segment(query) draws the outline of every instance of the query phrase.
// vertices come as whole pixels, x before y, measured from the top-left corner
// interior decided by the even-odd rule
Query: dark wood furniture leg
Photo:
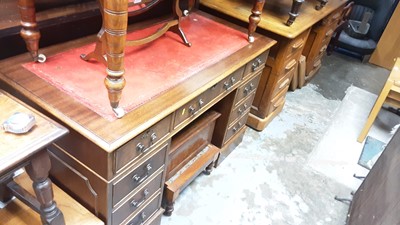
[[[316,6],[315,7],[316,10],[319,10],[323,8],[324,6],[325,8],[325,6],[328,2],[328,0],[318,0],[316,1],[320,2],[320,4]]]
[[[180,36],[184,44],[189,47],[192,45],[188,40],[186,37],[186,36],[180,26],[180,20],[183,15],[182,11],[180,8],[179,0],[174,0],[172,9],[175,18],[174,18],[177,22],[177,24],[171,27],[170,30]]]
[[[265,0],[255,0],[254,3],[252,10],[251,9],[252,13],[249,18],[248,35],[248,40],[250,43],[254,42],[254,37],[253,35],[256,30],[257,26],[261,20],[260,16],[262,12],[265,2]]]
[[[289,18],[286,23],[287,26],[291,26],[299,14],[299,10],[300,10],[302,3],[303,5],[304,0],[293,0],[292,7],[291,6],[291,11],[289,13]]]
[[[8,189],[7,184],[13,180],[13,174],[10,174],[0,179],[0,202],[4,203],[2,204],[7,204],[7,202],[11,200],[13,196],[12,192]]]
[[[108,91],[108,95],[111,106],[116,116],[119,118],[123,117],[125,113],[123,109],[119,105],[123,88],[124,88],[126,82],[124,78],[124,53],[127,30],[128,8],[128,0],[110,0],[108,1],[104,1],[104,28],[107,63],[107,68],[106,70],[107,76],[104,81],[106,87]]]
[[[42,54],[38,54],[39,45],[40,33],[37,28],[37,25],[35,11],[35,4],[34,0],[18,0],[18,6],[21,18],[21,22],[22,28],[20,32],[21,37],[23,38],[26,44],[27,49],[30,53],[32,57],[35,62],[44,62],[47,58]]]
[[[41,219],[43,224],[56,225],[60,225],[65,224],[64,217],[62,213],[58,208],[53,198],[53,194],[52,183],[48,177],[50,168],[51,167],[50,160],[47,150],[43,150],[35,155],[30,162],[25,168],[30,178],[33,182],[33,188],[35,192],[37,199],[40,204],[40,211]]]

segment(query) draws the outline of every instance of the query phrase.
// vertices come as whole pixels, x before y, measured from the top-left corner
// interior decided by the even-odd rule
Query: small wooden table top
[[[296,37],[332,12],[339,7],[347,2],[346,0],[331,0],[320,10],[315,10],[315,6],[319,3],[315,0],[308,0],[303,3],[300,10],[299,15],[294,23],[290,26],[285,25],[288,17],[288,13],[292,5],[292,0],[268,0],[265,4],[258,27],[277,34],[287,38],[292,39]],[[200,3],[207,7],[243,21],[247,23],[253,5],[253,1],[239,0],[201,0]]]
[[[27,106],[23,103],[1,90],[0,91],[0,123],[2,123],[13,114],[16,112],[30,113],[34,115],[36,120],[36,125],[28,132],[24,134],[15,134],[7,132],[2,129],[0,131],[0,174],[6,173],[14,167],[21,163],[29,157],[41,150],[55,140],[68,132],[68,130],[47,118],[35,110]]]

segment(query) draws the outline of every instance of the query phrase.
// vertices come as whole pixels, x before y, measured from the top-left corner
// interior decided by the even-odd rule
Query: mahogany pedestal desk
[[[53,198],[53,192],[51,180],[48,177],[51,164],[46,147],[56,140],[64,135],[68,132],[65,128],[61,126],[27,106],[17,100],[4,92],[0,90],[0,121],[4,122],[12,115],[17,112],[24,113],[28,113],[34,115],[36,123],[27,133],[21,134],[13,134],[1,129],[0,146],[0,200],[3,202],[9,201],[14,195],[41,215],[41,219],[43,224],[61,225],[65,223],[63,214],[58,208]],[[33,182],[36,198],[30,194],[13,181],[13,176],[15,171],[22,167],[25,167],[26,170]]]
[[[318,12],[315,8],[319,1],[305,1],[302,6],[301,10],[301,14],[291,26],[286,26],[285,23],[287,17],[287,13],[290,9],[292,4],[292,0],[270,0],[265,4],[258,27],[257,32],[272,38],[278,41],[276,45],[272,47],[263,72],[261,78],[247,123],[251,127],[257,130],[263,130],[274,117],[282,110],[285,100],[285,96],[298,63],[299,59],[302,54],[307,57],[307,68],[308,74],[315,74],[321,66],[321,59],[324,53],[335,28],[343,7],[346,2],[345,0],[331,0],[322,8]],[[248,17],[252,7],[251,1],[239,0],[200,0],[200,9],[245,26],[248,21]]]
[[[241,140],[246,128],[245,124],[261,73],[270,48],[276,42],[266,37],[256,34],[254,43],[249,44],[244,36],[244,46],[232,54],[194,74],[194,75],[128,113],[123,118],[112,121],[106,120],[71,97],[24,68],[21,63],[30,62],[30,56],[26,54],[5,60],[0,62],[0,85],[41,110],[67,127],[71,131],[68,135],[57,141],[49,148],[52,165],[51,175],[57,185],[63,189],[107,224],[159,224],[162,212],[161,203],[167,160],[166,156],[170,148],[171,139],[180,131],[191,124],[198,117],[211,109],[222,115],[216,120],[211,143],[220,149],[218,162],[222,161],[226,156]],[[67,43],[46,48],[42,50],[48,57],[62,51],[93,42],[96,37],[88,37]],[[198,11],[202,15],[246,33],[247,30]]]

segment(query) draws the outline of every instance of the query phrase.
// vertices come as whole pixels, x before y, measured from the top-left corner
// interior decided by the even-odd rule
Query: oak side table
[[[58,124],[6,93],[0,90],[0,122],[2,123],[13,114],[17,112],[29,113],[35,116],[36,123],[26,134],[15,134],[7,132],[1,128],[0,133],[0,201],[7,202],[14,196],[19,199],[41,215],[42,224],[65,224],[63,214],[58,208],[53,198],[53,194],[52,183],[48,176],[51,165],[49,156],[47,152],[46,147],[54,141],[64,135],[68,133],[67,129]],[[13,180],[14,172],[23,166],[33,182],[33,188],[37,197],[35,197],[30,194],[15,182]]]

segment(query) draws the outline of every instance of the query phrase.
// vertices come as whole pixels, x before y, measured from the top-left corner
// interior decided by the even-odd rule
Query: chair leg
[[[357,140],[359,143],[363,142],[370,129],[380,110],[391,88],[392,84],[389,80],[384,86],[373,107],[368,117],[367,121],[364,126]]]

